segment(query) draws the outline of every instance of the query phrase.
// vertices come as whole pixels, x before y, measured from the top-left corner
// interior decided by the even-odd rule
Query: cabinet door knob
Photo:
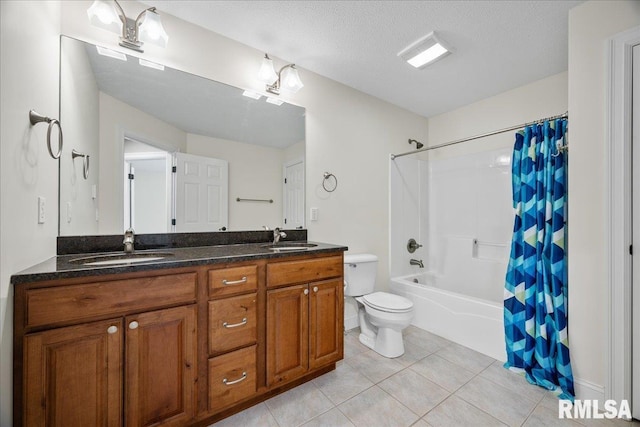
[[[309,290],[308,289],[304,289],[303,293],[304,295],[308,295],[309,294]]]
[[[132,321],[129,325],[129,329],[137,329],[139,325],[140,324],[136,321]]]
[[[313,292],[316,293],[318,292],[318,287],[316,286],[313,287]]]
[[[107,332],[110,334],[114,334],[118,331],[118,327],[113,325],[109,327],[108,326]]]

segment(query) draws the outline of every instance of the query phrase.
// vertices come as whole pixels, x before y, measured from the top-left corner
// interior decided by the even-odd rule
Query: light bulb
[[[115,33],[121,33],[122,29],[122,23],[112,4],[110,4],[103,0],[95,0],[94,2],[87,11],[87,14],[91,23],[98,27],[112,31]]]
[[[300,90],[304,85],[300,79],[296,68],[292,65],[286,68],[282,71],[281,82],[281,89],[294,93]]]
[[[278,77],[274,69],[273,62],[266,54],[263,59],[261,67],[258,73],[258,79],[268,85],[272,84],[276,81]]]
[[[157,45],[161,47],[166,47],[169,37],[164,29],[158,14],[148,9],[144,14],[139,25],[140,31],[139,37],[141,41]]]

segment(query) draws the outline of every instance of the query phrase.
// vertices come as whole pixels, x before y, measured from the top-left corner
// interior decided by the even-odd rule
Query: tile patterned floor
[[[316,427],[362,427],[495,426],[640,427],[640,423],[620,420],[558,420],[557,398],[551,393],[530,384],[522,377],[503,368],[501,362],[410,325],[405,331],[405,355],[395,359],[384,358],[360,343],[357,330],[350,331],[345,337],[345,358],[333,371],[213,425],[217,427],[291,427],[295,426]]]

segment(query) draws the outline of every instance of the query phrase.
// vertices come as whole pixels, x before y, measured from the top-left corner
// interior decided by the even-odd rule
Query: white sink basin
[[[146,262],[150,262],[164,259],[173,256],[173,253],[157,252],[141,252],[128,254],[122,253],[91,256],[73,259],[68,262],[74,264],[79,264],[87,266],[97,266],[120,265],[134,264]]]

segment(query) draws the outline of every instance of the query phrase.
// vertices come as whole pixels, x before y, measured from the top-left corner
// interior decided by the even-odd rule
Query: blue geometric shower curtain
[[[566,179],[567,175],[566,152],[558,152],[556,142],[564,143],[567,126],[567,120],[556,120],[553,126],[548,122],[526,127],[523,133],[516,134],[512,165],[513,206],[516,212],[510,258],[506,278],[504,301],[504,320],[507,356],[505,367],[523,370],[528,381],[551,390],[560,389],[559,398],[573,400],[575,395],[568,346],[567,304],[566,203]]]

